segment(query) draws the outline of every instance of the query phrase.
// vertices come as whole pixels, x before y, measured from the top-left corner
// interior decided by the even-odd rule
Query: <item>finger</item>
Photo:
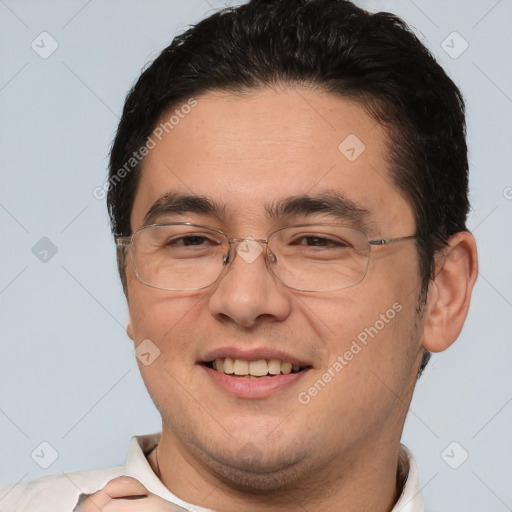
[[[112,500],[103,508],[101,512],[188,512],[188,510],[165,500],[151,493],[149,497],[133,501],[128,501],[124,499],[120,499]]]
[[[111,498],[104,494],[100,491],[99,491],[91,495],[81,494],[73,512],[102,512],[105,506],[112,501]]]
[[[141,482],[134,478],[126,476],[122,476],[109,481],[100,492],[112,499],[139,499],[148,496],[149,492]]]
[[[122,476],[109,481],[103,488],[91,495],[81,495],[73,512],[98,512],[103,510],[113,500],[125,499],[126,500],[134,500],[146,498],[149,494],[146,488],[137,480],[131,477],[126,476]]]

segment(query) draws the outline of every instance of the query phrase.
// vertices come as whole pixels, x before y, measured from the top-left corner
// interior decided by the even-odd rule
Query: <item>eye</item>
[[[191,236],[185,236],[177,238],[171,239],[167,241],[166,245],[174,245],[191,246],[195,246],[203,244],[209,241],[204,237],[196,235]]]
[[[205,235],[195,234],[190,235],[176,237],[169,239],[165,244],[166,246],[175,247],[193,247],[191,246],[199,247],[216,246],[220,244],[221,242]]]
[[[351,247],[348,243],[339,238],[317,235],[303,235],[290,242],[290,245],[297,245],[311,247],[341,248],[346,247]]]

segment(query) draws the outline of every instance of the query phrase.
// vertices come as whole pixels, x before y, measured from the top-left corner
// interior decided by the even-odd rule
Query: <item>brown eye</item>
[[[327,247],[336,248],[349,247],[349,244],[340,239],[336,239],[325,237],[313,235],[309,236],[303,236],[292,242],[291,245],[298,245],[312,247]]]

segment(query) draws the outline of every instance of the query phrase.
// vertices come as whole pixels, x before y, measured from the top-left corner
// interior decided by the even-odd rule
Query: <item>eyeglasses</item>
[[[150,287],[171,291],[189,291],[203,289],[214,284],[233,260],[236,252],[246,263],[252,263],[264,252],[266,266],[284,286],[300,291],[315,292],[335,291],[354,286],[361,282],[367,273],[371,246],[382,246],[413,239],[416,235],[387,239],[369,239],[365,232],[357,228],[335,224],[307,224],[277,229],[269,235],[267,239],[241,238],[229,238],[227,234],[215,228],[183,222],[179,223],[156,224],[140,227],[129,237],[116,237],[115,242],[119,248],[127,247],[130,251],[132,264],[139,280]]]

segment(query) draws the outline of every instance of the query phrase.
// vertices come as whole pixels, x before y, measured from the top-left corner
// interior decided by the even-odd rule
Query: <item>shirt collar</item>
[[[204,512],[214,512],[208,509],[182,501],[168,490],[152,470],[146,457],[156,446],[160,439],[160,433],[142,436],[136,436],[131,439],[129,451],[125,465],[125,474],[138,479],[150,492],[184,508],[185,511]],[[398,475],[399,480],[405,480],[402,493],[392,512],[424,512],[423,501],[419,484],[417,466],[412,454],[405,446],[401,445],[400,449]]]
[[[423,500],[419,484],[418,472],[416,463],[410,451],[404,445],[400,445],[398,476],[399,480],[401,472],[405,480],[402,493],[398,501],[391,512],[424,512],[424,507]]]
[[[137,479],[152,493],[159,496],[164,499],[182,507],[185,512],[213,512],[213,511],[185,502],[177,497],[166,488],[154,472],[151,467],[146,457],[157,445],[160,439],[160,433],[141,436],[135,436],[131,438],[129,451],[125,465],[125,475],[133,477]]]

